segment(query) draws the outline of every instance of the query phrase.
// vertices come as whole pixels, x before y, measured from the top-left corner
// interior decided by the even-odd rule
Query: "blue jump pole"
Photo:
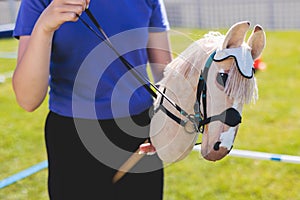
[[[46,160],[24,170],[18,173],[11,176],[0,181],[0,189],[1,189],[16,182],[29,176],[40,171],[40,170],[44,169],[48,167],[48,161]]]

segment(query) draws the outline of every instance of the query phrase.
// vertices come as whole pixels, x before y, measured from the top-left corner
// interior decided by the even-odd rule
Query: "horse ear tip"
[[[240,21],[235,24],[247,24],[249,27],[251,24],[251,22],[247,20],[243,21]]]
[[[257,32],[263,30],[262,26],[258,24],[257,24],[254,29],[254,32]]]
[[[247,20],[243,21],[242,21],[237,24],[243,24],[248,26],[249,28],[251,26],[251,22]]]

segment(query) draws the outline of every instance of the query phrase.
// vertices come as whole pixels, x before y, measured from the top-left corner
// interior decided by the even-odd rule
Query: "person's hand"
[[[87,8],[90,2],[90,0],[53,0],[45,10],[44,10],[39,19],[40,24],[45,32],[53,32],[59,28],[64,22],[71,21],[77,21],[82,12]]]

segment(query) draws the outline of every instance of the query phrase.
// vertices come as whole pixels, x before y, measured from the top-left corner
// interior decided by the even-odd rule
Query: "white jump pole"
[[[13,70],[12,72],[8,72],[6,73],[0,74],[0,83],[3,83],[7,80],[5,79],[12,78],[13,74]]]
[[[257,159],[262,160],[269,160],[273,161],[289,163],[300,164],[300,156],[295,156],[280,154],[267,153],[254,151],[242,150],[236,149],[232,149],[229,154],[229,156],[245,158]],[[195,150],[200,151],[201,149],[200,145],[196,145],[193,150]]]

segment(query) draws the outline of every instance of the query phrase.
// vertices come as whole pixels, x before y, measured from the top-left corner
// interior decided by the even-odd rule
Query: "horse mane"
[[[212,52],[215,51],[224,39],[224,36],[217,32],[210,32],[206,34],[205,33],[204,37],[192,43],[170,63],[166,67],[164,71],[164,78],[157,84],[164,86],[166,86],[171,77],[181,75],[191,83],[198,81],[201,72],[204,66],[203,64]]]

